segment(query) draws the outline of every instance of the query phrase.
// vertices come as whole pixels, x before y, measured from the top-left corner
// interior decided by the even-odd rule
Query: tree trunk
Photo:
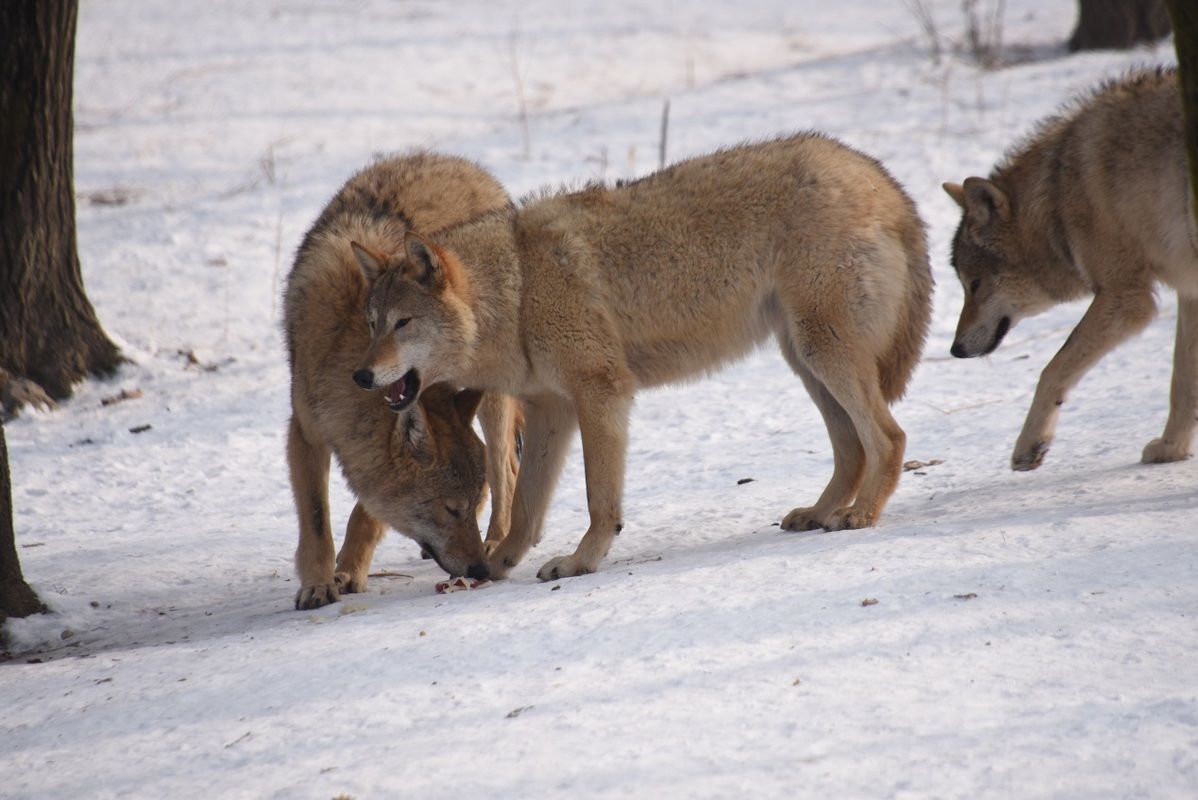
[[[1190,172],[1190,182],[1193,201],[1193,212],[1198,225],[1198,7],[1193,0],[1167,0],[1175,34],[1174,38],[1178,61],[1178,72],[1185,124],[1185,134]]]
[[[77,252],[73,176],[73,129],[72,98],[77,0],[1,0],[0,5],[0,165],[0,396],[10,414],[24,401],[40,397],[39,386],[50,398],[61,399],[70,396],[73,384],[87,376],[111,374],[122,361],[119,351],[105,334],[84,291]]]
[[[4,427],[0,422],[0,625],[9,617],[22,617],[45,610],[44,606],[24,580],[16,549],[12,515],[10,475]]]
[[[1169,34],[1171,28],[1165,0],[1079,0],[1079,15],[1077,25],[1069,41],[1069,51],[1093,49],[1126,49],[1140,43],[1155,41]]]

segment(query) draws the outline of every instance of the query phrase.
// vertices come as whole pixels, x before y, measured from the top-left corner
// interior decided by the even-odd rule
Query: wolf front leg
[[[632,391],[621,391],[622,385],[632,382],[615,381],[597,386],[591,384],[576,396],[576,407],[583,448],[584,466],[590,525],[573,554],[551,559],[537,573],[541,581],[550,581],[594,572],[600,562],[607,554],[613,539],[622,529],[622,496],[627,445],[628,416],[632,403]]]
[[[1198,412],[1198,298],[1179,297],[1176,338],[1174,351],[1169,416],[1162,436],[1151,441],[1143,450],[1142,459],[1143,463],[1166,463],[1185,459],[1191,455],[1191,444]]]
[[[367,587],[369,569],[374,552],[386,529],[384,524],[368,513],[359,501],[351,512],[342,546],[337,556],[334,578],[337,592],[347,594],[365,592]]]
[[[489,553],[487,563],[491,577],[495,579],[505,578],[538,541],[547,507],[563,465],[577,423],[573,408],[565,398],[554,395],[544,395],[526,400],[523,454],[516,480],[511,512],[511,524],[508,533]]]
[[[1155,307],[1150,286],[1133,286],[1114,291],[1100,289],[1079,323],[1043,371],[1022,430],[1017,440],[1011,461],[1012,470],[1029,472],[1040,466],[1052,442],[1060,410],[1069,392],[1098,361],[1123,341],[1144,329],[1155,314]]]
[[[492,510],[484,545],[486,552],[491,553],[506,536],[511,525],[511,516],[514,488],[519,468],[517,453],[517,443],[522,425],[522,418],[517,401],[513,397],[488,391],[483,398],[478,416],[486,442],[486,462],[487,482],[490,489]]]
[[[330,453],[327,447],[313,437],[307,436],[298,418],[293,414],[289,427],[287,451],[291,481],[300,530],[295,560],[301,586],[295,597],[296,610],[316,608],[338,600],[339,596],[334,579],[334,554],[328,500],[328,484]]]

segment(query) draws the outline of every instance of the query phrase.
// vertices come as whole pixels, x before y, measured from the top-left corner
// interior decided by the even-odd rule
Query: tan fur
[[[1013,470],[1032,470],[1040,465],[1052,442],[1061,406],[1082,376],[1115,346],[1146,327],[1155,314],[1154,286],[1160,281],[1178,292],[1178,318],[1169,416],[1163,434],[1146,445],[1141,458],[1146,463],[1175,461],[1189,457],[1198,405],[1198,247],[1188,182],[1181,107],[1175,70],[1137,73],[1105,86],[1066,113],[1049,120],[985,179],[977,177],[943,187],[964,211],[953,245],[953,260],[966,295],[952,351],[958,357],[983,356],[997,347],[1009,326],[1058,303],[1092,294],[1095,298],[1073,332],[1043,372],[1011,459]]]
[[[364,591],[373,552],[387,525],[415,539],[451,574],[480,573],[486,563],[476,517],[484,498],[484,448],[471,427],[478,393],[455,393],[444,386],[430,386],[415,407],[398,414],[391,411],[378,393],[363,391],[352,380],[353,369],[371,342],[365,314],[369,283],[359,263],[398,249],[410,228],[434,231],[511,204],[501,186],[478,166],[459,158],[418,153],[375,163],[352,177],[329,203],[303,241],[286,287],[284,323],[292,374],[292,415],[288,439],[288,459],[300,530],[296,561],[301,586],[296,597],[296,608],[313,608],[338,599],[340,593]],[[488,393],[479,414],[488,443],[485,477],[492,490],[492,515],[487,537],[493,545],[507,533],[515,474],[514,433],[518,419],[513,400]],[[358,502],[349,518],[344,543],[335,563],[328,497],[330,454],[335,455]]]
[[[622,495],[628,414],[636,390],[712,372],[773,335],[825,418],[836,456],[833,479],[813,507],[793,509],[782,521],[785,529],[855,528],[874,524],[899,479],[905,438],[886,406],[901,395],[919,356],[929,320],[932,283],[922,225],[911,201],[877,162],[822,136],[807,134],[733,149],[685,162],[631,184],[544,196],[430,238],[408,236],[406,258],[371,292],[370,309],[380,319],[413,319],[399,331],[376,328],[395,348],[373,347],[363,366],[385,382],[416,369],[424,382],[442,381],[516,394],[526,402],[525,446],[509,534],[488,560],[493,577],[506,574],[539,538],[544,514],[575,426],[581,431],[591,525],[573,555],[548,562],[538,574],[545,580],[594,571],[622,524]],[[445,272],[469,278],[472,303],[443,277]]]

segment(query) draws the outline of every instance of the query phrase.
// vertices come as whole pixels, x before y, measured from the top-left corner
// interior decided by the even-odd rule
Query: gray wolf
[[[1063,113],[1043,122],[1034,134],[1005,157],[987,178],[975,177],[943,186],[964,212],[953,242],[952,261],[966,293],[951,353],[964,359],[991,353],[1020,319],[1045,311],[1058,303],[1092,295],[1093,299],[1079,323],[1043,371],[1011,459],[1012,469],[1026,471],[1040,466],[1052,442],[1061,407],[1080,378],[1115,346],[1144,329],[1156,314],[1155,286],[1159,281],[1178,292],[1178,314],[1169,415],[1163,433],[1143,447],[1143,463],[1176,461],[1189,457],[1198,401],[1198,248],[1183,136],[1182,111],[1175,70],[1163,69],[1136,73],[1105,85]]]
[[[486,578],[485,555],[477,520],[486,482],[491,487],[493,512],[487,538],[497,542],[506,532],[515,477],[514,434],[518,419],[511,400],[494,394],[483,399],[480,420],[489,445],[486,451],[471,426],[481,393],[431,386],[414,405],[399,383],[390,385],[384,402],[360,390],[352,380],[353,367],[372,340],[364,314],[369,288],[355,253],[400,248],[409,229],[435,231],[511,205],[505,190],[485,170],[463,159],[430,153],[416,153],[376,162],[350,178],[324,209],[302,241],[285,289],[284,326],[292,379],[287,455],[300,532],[296,561],[301,586],[296,596],[296,608],[314,608],[337,600],[340,594],[365,591],[372,553],[388,525],[413,539],[450,574]],[[330,455],[336,456],[356,500],[335,565],[328,494]]]
[[[428,237],[409,233],[403,250],[364,267],[379,274],[367,305],[374,335],[357,375],[364,386],[385,387],[402,378],[424,384],[440,381],[516,395],[525,403],[526,429],[510,532],[487,558],[492,577],[504,577],[538,539],[547,504],[576,425],[581,432],[590,524],[575,553],[549,561],[538,573],[544,581],[594,571],[623,525],[622,502],[628,416],[637,389],[704,375],[745,354],[771,335],[823,414],[834,452],[833,477],[814,505],[790,510],[781,523],[788,530],[859,528],[875,524],[899,478],[906,437],[887,407],[901,396],[919,357],[929,321],[932,283],[923,225],[911,200],[878,162],[822,135],[806,134],[733,148],[684,162],[629,184],[544,195]]]

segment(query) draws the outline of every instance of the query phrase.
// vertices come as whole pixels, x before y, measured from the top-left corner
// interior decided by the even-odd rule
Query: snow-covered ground
[[[1040,371],[1082,312],[1076,304],[1021,324],[991,358],[964,362],[947,357],[961,294],[946,257],[958,213],[939,183],[979,173],[1066,97],[1134,65],[1172,62],[1171,43],[1132,52],[1065,55],[1074,0],[1009,0],[1003,23],[1012,66],[985,72],[953,49],[965,21],[957,0],[928,2],[947,53],[935,64],[909,4],[892,0],[689,2],[317,2],[84,0],[78,27],[76,175],[85,284],[105,326],[134,362],[111,381],[86,383],[57,411],[24,415],[7,427],[19,551],[28,578],[56,613],[7,624],[14,657],[0,666],[0,795],[6,798],[753,797],[1195,798],[1198,783],[1198,462],[1146,468],[1137,457],[1165,420],[1176,304],[1167,292],[1151,329],[1094,368],[1069,401],[1049,460],[1034,474],[1009,473],[1008,456]],[[938,291],[926,358],[896,415],[908,434],[908,458],[944,462],[906,475],[875,530],[787,535],[774,526],[787,509],[818,494],[832,467],[820,416],[772,348],[708,380],[640,395],[633,422],[624,531],[600,573],[547,585],[534,577],[544,559],[571,551],[586,525],[580,457],[575,451],[552,506],[545,539],[509,580],[474,593],[435,596],[439,570],[397,534],[379,546],[370,591],[311,613],[292,610],[296,527],[283,455],[288,376],[279,330],[281,284],[301,235],[342,180],[376,153],[426,145],[481,160],[517,195],[544,185],[641,175],[657,166],[664,99],[669,98],[668,158],[797,129],[819,128],[881,158],[914,196],[929,226]],[[351,498],[335,480],[334,524],[343,524]],[[122,390],[141,390],[141,398],[101,405]]]

